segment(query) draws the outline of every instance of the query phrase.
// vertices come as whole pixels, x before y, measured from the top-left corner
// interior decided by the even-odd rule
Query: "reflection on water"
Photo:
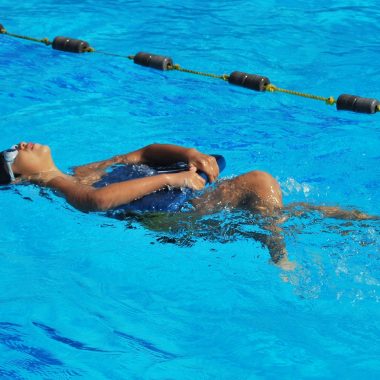
[[[194,244],[199,240],[222,243],[223,244],[232,242],[241,239],[246,239],[253,238],[257,233],[269,234],[263,228],[268,221],[247,211],[228,210],[227,209],[215,214],[206,216],[200,216],[195,213],[163,213],[141,214],[134,214],[124,215],[124,220],[128,223],[138,223],[151,231],[154,231],[162,242],[169,240],[180,246],[190,246]]]

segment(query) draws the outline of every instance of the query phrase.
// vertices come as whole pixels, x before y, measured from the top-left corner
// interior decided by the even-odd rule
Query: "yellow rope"
[[[38,39],[26,36],[19,35],[10,33],[8,32],[4,29],[2,29],[0,33],[5,34],[12,37],[18,38],[40,43],[44,43],[45,45],[49,45],[53,44],[47,39],[49,38]]]
[[[208,77],[225,80],[226,81],[228,80],[229,76],[225,74],[221,75],[218,75],[210,73],[206,73],[198,71],[187,69],[180,67],[180,65],[176,64],[173,65],[168,67],[168,69],[172,70],[176,70],[182,72],[184,72],[197,75]]]
[[[325,97],[309,94],[286,89],[280,88],[272,84],[269,84],[265,87],[266,91],[273,92],[280,92],[288,94],[306,98],[323,101],[328,105],[332,105],[336,104],[336,101],[332,96],[327,98]]]

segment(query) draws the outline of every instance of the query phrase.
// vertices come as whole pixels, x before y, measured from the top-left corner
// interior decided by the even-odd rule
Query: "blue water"
[[[66,205],[62,199],[31,185],[0,191],[0,379],[280,379],[376,379],[380,377],[380,243],[378,222],[352,222],[323,218],[316,213],[284,223],[284,232],[290,259],[298,264],[294,272],[284,272],[269,263],[268,251],[257,242],[243,237],[239,231],[255,230],[255,224],[245,216],[224,211],[194,226],[190,220],[170,231],[153,228],[134,220],[117,221],[98,214],[83,214]],[[155,142],[182,144],[227,157],[226,177],[255,169],[270,171],[282,184],[285,202],[300,201],[357,208],[368,213],[380,215],[379,115],[362,115],[340,112],[320,102],[278,94],[258,94],[220,81],[176,72],[160,72],[134,65],[132,61],[95,54],[74,55],[55,51],[42,45],[0,36],[0,117],[1,146],[5,148],[21,140],[50,144],[57,164],[64,171],[75,165],[102,159]],[[52,39],[59,34],[88,40],[95,49],[129,55],[142,51],[169,55],[184,67],[221,74],[239,70],[267,75],[276,86],[328,96],[346,93],[379,98],[379,2],[371,0],[365,3],[342,1],[195,1],[69,1],[0,1],[1,22],[10,32]]]

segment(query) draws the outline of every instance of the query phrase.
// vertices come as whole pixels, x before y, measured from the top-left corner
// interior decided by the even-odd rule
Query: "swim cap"
[[[18,147],[19,146],[15,145],[10,148],[1,152],[0,155],[0,185],[4,185],[12,183],[15,179],[15,174],[14,174],[12,169],[12,165],[18,154]]]
[[[2,153],[0,155],[0,185],[4,185],[8,184],[12,182],[11,177],[9,174],[8,169],[6,162]]]

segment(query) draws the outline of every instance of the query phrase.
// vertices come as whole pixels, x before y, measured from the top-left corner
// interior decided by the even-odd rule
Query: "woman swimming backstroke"
[[[219,177],[219,169],[215,157],[200,152],[196,149],[167,144],[152,144],[127,154],[117,155],[109,159],[75,167],[72,175],[63,173],[55,164],[49,146],[33,143],[22,142],[0,153],[0,184],[15,184],[26,181],[58,191],[72,206],[84,212],[111,210],[130,203],[149,194],[165,188],[185,188],[193,190],[203,190],[207,181],[197,173],[203,172],[211,184]],[[247,210],[257,215],[276,218],[264,226],[270,235],[258,235],[258,239],[267,246],[274,262],[282,264],[287,261],[285,246],[279,225],[279,216],[283,210],[295,210],[295,215],[312,210],[321,212],[324,216],[345,219],[359,220],[376,218],[354,210],[343,210],[338,207],[318,206],[302,203],[283,206],[281,188],[275,178],[266,172],[254,170],[236,177],[219,182],[216,186],[189,200],[196,214],[200,216],[217,212],[225,208]],[[142,164],[152,166],[172,165],[178,162],[187,162],[187,170],[160,174],[117,182],[99,188],[95,185],[107,174],[106,169],[115,165]]]

